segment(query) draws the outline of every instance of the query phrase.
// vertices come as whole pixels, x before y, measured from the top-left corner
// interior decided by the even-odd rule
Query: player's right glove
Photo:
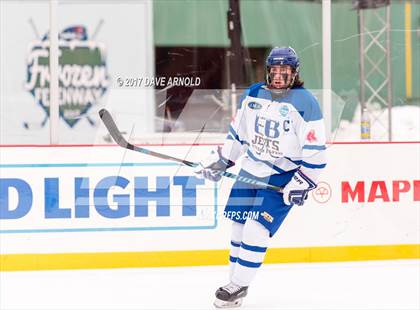
[[[235,163],[225,158],[221,155],[221,149],[222,148],[218,147],[217,151],[212,151],[209,156],[199,163],[194,172],[196,173],[197,177],[209,179],[210,180],[216,182],[220,180],[224,171],[234,165]]]
[[[283,198],[286,205],[295,205],[302,206],[307,198],[310,191],[316,188],[316,184],[304,174],[301,171],[297,170],[293,176],[290,182],[284,187],[283,192]]]

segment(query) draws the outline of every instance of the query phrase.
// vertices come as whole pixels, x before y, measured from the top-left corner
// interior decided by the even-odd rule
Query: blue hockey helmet
[[[300,62],[297,54],[293,48],[289,47],[274,47],[270,52],[270,53],[267,58],[266,63],[267,67],[277,65],[290,65],[297,73],[299,70]]]
[[[299,72],[300,64],[299,58],[297,54],[293,48],[289,47],[274,47],[270,52],[266,60],[266,82],[269,87],[271,85],[272,77],[270,71],[272,66],[289,65],[292,69],[292,75],[290,84],[288,88],[292,86],[296,76]]]

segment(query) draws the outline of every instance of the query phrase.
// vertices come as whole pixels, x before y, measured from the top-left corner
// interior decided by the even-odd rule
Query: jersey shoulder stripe
[[[248,95],[255,96],[255,95],[258,91],[258,90],[262,88],[263,84],[264,85],[266,84],[262,82],[257,82],[259,83],[255,83],[249,86],[247,90],[248,90]]]
[[[304,144],[303,149],[314,150],[325,150],[326,148],[326,146],[324,145],[305,145]]]
[[[261,87],[266,84],[262,82],[253,84],[249,87],[249,91],[248,96],[256,98],[258,98],[271,99],[266,96],[269,95],[265,89]]]
[[[322,113],[319,104],[317,100],[309,91],[302,87],[298,87],[291,90],[285,101],[291,104],[297,110],[304,120],[306,122],[313,121],[322,120]]]
[[[261,82],[257,83],[254,83],[244,90],[240,98],[237,108],[240,109],[242,106],[243,101],[244,101],[247,96],[256,97],[257,97],[259,91],[264,84],[265,86],[265,83]]]

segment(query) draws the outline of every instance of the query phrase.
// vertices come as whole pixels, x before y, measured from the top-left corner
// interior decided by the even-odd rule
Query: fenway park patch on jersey
[[[289,107],[286,105],[282,105],[280,108],[279,113],[280,111],[281,116],[286,116],[289,112]]]

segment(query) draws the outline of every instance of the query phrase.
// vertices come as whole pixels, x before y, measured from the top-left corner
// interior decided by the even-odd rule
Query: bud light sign
[[[71,163],[61,164],[1,164],[0,193],[0,233],[90,231],[198,229],[211,229],[216,227],[217,199],[217,187],[212,183],[191,175],[191,171],[180,169],[178,164],[170,163],[101,163],[95,164]]]

